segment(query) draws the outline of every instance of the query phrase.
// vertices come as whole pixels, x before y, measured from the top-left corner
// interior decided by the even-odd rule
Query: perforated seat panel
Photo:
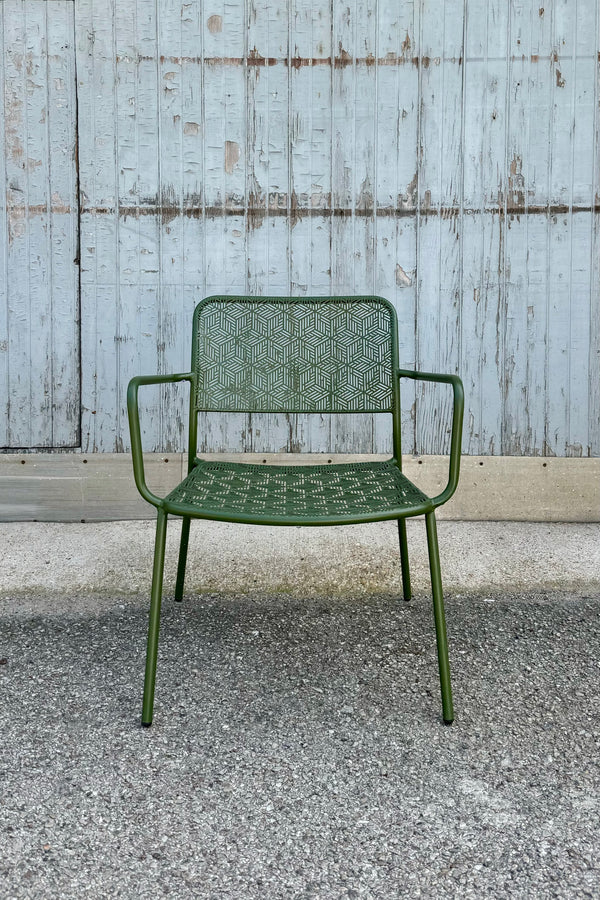
[[[277,466],[201,460],[184,481],[165,498],[165,508],[172,513],[222,520],[254,523],[311,525],[375,521],[425,513],[433,508],[431,500],[404,476],[393,461],[296,466]]]

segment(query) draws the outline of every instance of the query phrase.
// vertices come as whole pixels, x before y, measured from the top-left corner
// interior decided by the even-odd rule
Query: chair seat
[[[435,508],[433,502],[404,476],[393,461],[290,466],[266,465],[200,460],[187,477],[163,500],[163,508],[170,513],[201,518],[249,523],[318,525],[323,524],[344,524],[392,519],[423,514]]]

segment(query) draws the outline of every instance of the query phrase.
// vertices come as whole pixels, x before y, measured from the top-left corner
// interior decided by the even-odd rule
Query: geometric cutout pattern
[[[193,368],[198,378],[196,408],[200,410],[254,412],[385,412],[392,409],[393,349],[392,335],[396,326],[393,313],[385,302],[377,298],[254,298],[224,296],[207,299],[197,306],[194,318]]]
[[[184,481],[165,498],[167,509],[178,504],[194,507],[200,516],[234,521],[245,515],[257,523],[262,518],[284,522],[297,518],[316,524],[322,518],[340,517],[369,518],[397,518],[398,513],[430,503],[429,498],[405,477],[394,462],[367,462],[297,466],[262,465],[206,460],[200,460]]]

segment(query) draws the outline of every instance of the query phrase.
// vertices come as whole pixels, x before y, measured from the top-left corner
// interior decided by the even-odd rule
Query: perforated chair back
[[[396,310],[384,299],[372,297],[332,298],[259,298],[218,296],[208,298],[197,305],[194,317],[192,369],[197,375],[196,409],[202,411],[365,413],[393,411],[397,379],[393,377],[398,367]]]

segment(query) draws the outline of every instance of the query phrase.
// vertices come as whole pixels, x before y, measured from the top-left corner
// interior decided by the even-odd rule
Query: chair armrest
[[[404,377],[416,380],[451,384],[453,388],[453,412],[449,468],[449,476],[447,484],[443,491],[432,499],[436,507],[441,505],[449,500],[457,488],[460,470],[461,444],[464,408],[464,391],[461,379],[456,375],[449,375],[425,372],[417,372],[408,370],[398,369],[397,374],[399,378]]]
[[[146,484],[145,478],[138,401],[138,391],[140,386],[177,383],[183,381],[189,381],[194,387],[196,377],[194,373],[184,373],[180,374],[141,376],[133,377],[128,385],[127,396],[127,403],[131,442],[131,448],[135,483],[140,493],[145,500],[156,507],[160,507],[163,499],[158,497],[150,491]]]

